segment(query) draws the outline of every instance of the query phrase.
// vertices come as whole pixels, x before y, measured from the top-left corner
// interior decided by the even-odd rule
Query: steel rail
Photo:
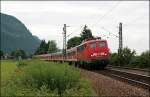
[[[123,80],[125,80],[129,83],[134,85],[135,86],[141,87],[145,89],[149,89],[150,87],[150,85],[146,83],[139,81],[135,80],[125,77],[120,76],[115,74],[112,74],[113,76]]]
[[[106,70],[97,70],[95,71],[94,69],[94,72],[105,75],[106,76],[108,76],[116,79],[127,83],[132,85],[138,87],[145,89],[149,89],[150,91],[150,83],[149,85],[150,81],[150,76],[138,74],[134,73],[128,72],[123,71],[110,68],[106,68]]]
[[[119,68],[123,69],[136,70],[146,72],[150,72],[150,68],[148,69],[135,68],[128,67],[122,66],[118,66],[108,65],[107,67]]]

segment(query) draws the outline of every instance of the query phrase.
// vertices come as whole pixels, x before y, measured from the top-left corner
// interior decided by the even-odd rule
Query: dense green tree
[[[144,68],[145,67],[149,67],[150,65],[150,51],[147,51],[143,52],[140,56],[139,61],[140,59],[140,64],[139,62],[140,67]]]
[[[4,56],[4,54],[2,50],[0,50],[0,58]]]
[[[129,65],[132,67],[146,68],[150,67],[150,59],[149,61],[150,57],[150,52],[148,51],[143,52],[141,55],[135,56],[133,57]]]
[[[140,55],[135,55],[135,51],[134,50],[132,51],[128,48],[124,48],[122,51],[120,56],[119,57],[118,53],[111,53],[110,63],[113,65],[127,66],[132,67],[144,68],[148,68],[150,65],[150,59],[149,61],[150,57],[150,51],[146,51],[144,52]]]
[[[74,47],[80,44],[81,44],[82,41],[88,39],[93,38],[91,30],[86,27],[88,26],[85,25],[82,32],[81,31],[80,37],[76,37],[76,36],[72,38],[67,41],[67,49],[72,48],[70,47]]]
[[[48,41],[48,43],[45,42],[45,40],[42,40],[40,45],[36,52],[35,53],[36,55],[40,54],[53,53],[57,52],[58,50],[56,42],[54,40]]]
[[[81,42],[81,37],[76,37],[76,36],[68,40],[67,45],[67,49],[72,48],[70,47],[74,47],[80,44]]]
[[[12,56],[17,59],[19,59],[19,57],[24,58],[22,59],[26,58],[26,54],[24,50],[18,49],[16,50],[15,50],[11,52],[11,56]]]
[[[119,61],[120,65],[125,65],[129,64],[132,59],[135,55],[136,54],[135,50],[131,51],[132,50],[127,47],[126,47],[122,49],[124,50],[121,51],[121,54],[119,58],[120,63]]]
[[[47,51],[48,47],[46,42],[44,41],[46,40],[42,40],[40,46],[40,47],[44,49],[44,51]]]
[[[126,47],[122,49],[120,53],[121,54],[115,53],[111,54],[111,63],[115,65],[122,65],[120,66],[125,65],[126,65],[130,64],[131,60],[132,62],[133,56],[134,58],[136,53],[134,49],[133,51],[127,47]]]
[[[48,53],[54,53],[58,51],[58,49],[55,41],[53,40],[50,41],[49,40],[47,46],[48,44]]]
[[[37,54],[43,54],[47,53],[48,49],[47,42],[46,44],[45,40],[42,40],[40,46],[38,47],[36,52],[34,53]]]
[[[85,25],[82,32],[81,33],[81,41],[84,41],[82,40],[93,38],[93,36],[91,30],[86,27],[88,26]]]
[[[133,57],[132,58],[128,66],[131,67],[140,67],[140,55],[137,55]]]
[[[118,63],[118,53],[110,53],[110,64],[115,65],[113,64],[117,65]]]

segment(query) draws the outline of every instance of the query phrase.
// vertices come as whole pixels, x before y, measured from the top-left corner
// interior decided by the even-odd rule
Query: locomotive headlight
[[[108,54],[104,52],[101,52],[100,55],[103,55],[101,56],[106,55]]]
[[[106,53],[102,52],[101,51],[100,55],[104,55]]]

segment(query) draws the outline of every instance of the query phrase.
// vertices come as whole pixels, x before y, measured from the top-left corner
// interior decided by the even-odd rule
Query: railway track
[[[146,72],[150,72],[150,69],[143,69],[137,68],[125,67],[118,66],[108,65],[107,67],[117,68],[122,69],[134,70]]]
[[[125,68],[125,69],[117,67],[118,68],[114,67],[109,67],[109,66],[104,70],[98,70],[94,71],[94,72],[102,74],[106,76],[108,76],[124,82],[128,83],[137,87],[143,88],[146,89],[150,89],[150,83],[149,85],[150,81],[150,78],[149,71],[145,71],[135,70],[135,69],[133,70]]]

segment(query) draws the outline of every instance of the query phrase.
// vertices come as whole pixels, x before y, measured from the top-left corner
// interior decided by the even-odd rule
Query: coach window
[[[90,48],[96,48],[96,43],[92,43],[91,45],[90,43]]]

